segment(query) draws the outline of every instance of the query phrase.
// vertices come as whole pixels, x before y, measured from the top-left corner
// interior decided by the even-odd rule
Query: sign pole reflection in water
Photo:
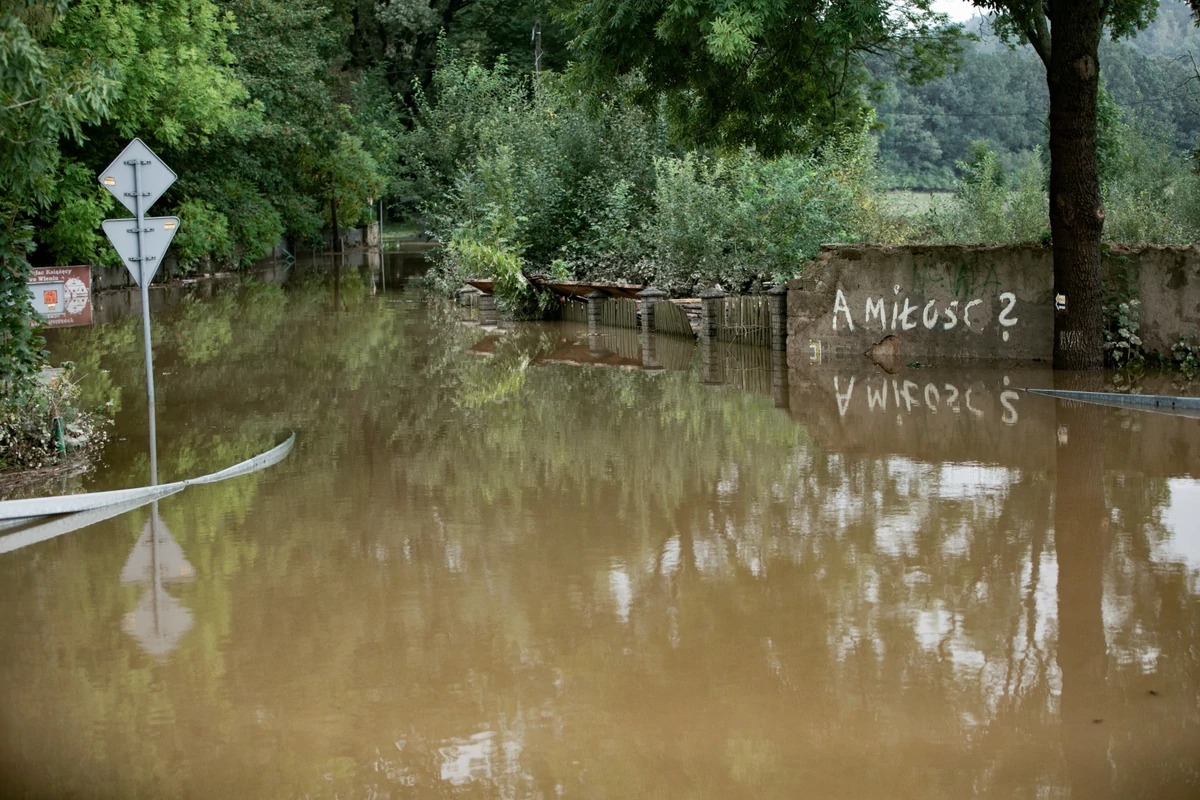
[[[164,582],[191,582],[194,578],[194,569],[181,548],[159,515],[158,503],[155,502],[143,532],[128,557],[121,573],[120,581],[123,586],[150,583],[150,588],[143,594],[135,609],[124,616],[122,628],[136,640],[143,652],[157,659],[164,658],[177,647],[182,638],[192,626],[192,612],[164,589]]]
[[[379,202],[379,234],[378,238],[380,254],[381,279],[382,289],[386,294],[386,260],[384,252],[383,227],[384,217],[384,200],[381,198]]]

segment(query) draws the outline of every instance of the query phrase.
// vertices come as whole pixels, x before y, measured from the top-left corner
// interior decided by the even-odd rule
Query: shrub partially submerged
[[[24,388],[16,390],[0,401],[0,473],[9,473],[84,466],[99,450],[107,439],[107,428],[110,421],[104,414],[79,408],[81,392],[69,366],[65,369],[45,374]]]
[[[902,232],[890,229],[879,209],[874,144],[866,125],[829,137],[815,152],[767,158],[749,147],[718,151],[685,150],[669,140],[659,119],[621,95],[603,98],[598,115],[556,76],[544,74],[536,85],[499,62],[491,69],[445,50],[429,96],[418,97],[415,128],[409,137],[413,191],[421,195],[430,229],[446,244],[430,279],[445,289],[456,289],[464,277],[495,278],[500,307],[518,316],[536,316],[547,304],[523,281],[522,274],[595,281],[652,283],[679,294],[718,282],[733,290],[792,278],[825,241],[898,240]]]

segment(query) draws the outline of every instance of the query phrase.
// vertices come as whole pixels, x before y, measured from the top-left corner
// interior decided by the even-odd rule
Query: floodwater
[[[1200,795],[1200,421],[1065,403],[1017,391],[1063,379],[1017,365],[886,373],[866,363],[803,365],[788,372],[766,351],[727,345],[711,348],[617,330],[589,340],[585,327],[567,323],[495,328],[394,285],[374,293],[359,270],[347,270],[338,298],[316,279],[226,288],[155,311],[159,479],[166,481],[220,469],[297,433],[294,453],[271,470],[184,493],[0,559],[0,794],[22,797],[519,798],[1194,798]],[[89,402],[117,407],[114,436],[96,473],[55,484],[63,491],[141,486],[149,468],[138,319],[54,333],[54,358],[75,360]]]

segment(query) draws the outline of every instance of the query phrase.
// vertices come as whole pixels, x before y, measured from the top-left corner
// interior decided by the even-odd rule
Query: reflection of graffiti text
[[[865,381],[864,388],[868,412],[887,412],[890,406],[892,410],[910,413],[915,409],[923,408],[934,414],[945,411],[955,414],[966,413],[978,418],[984,417],[985,413],[974,404],[975,388],[967,388],[964,392],[950,382],[940,385],[928,381],[924,386],[910,380],[882,379],[877,384],[872,380]],[[844,417],[849,410],[856,388],[855,377],[850,378],[843,393],[843,381],[834,376],[834,391],[840,417]],[[1000,421],[1012,426],[1020,419],[1015,403],[1020,399],[1016,391],[1004,390],[999,394],[999,401],[1004,410]]]

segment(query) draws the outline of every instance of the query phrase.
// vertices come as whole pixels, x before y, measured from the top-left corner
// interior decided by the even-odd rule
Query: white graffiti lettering
[[[1006,292],[999,295],[1000,299],[1005,305],[998,316],[997,320],[1000,325],[1008,327],[1017,324],[1018,320],[1017,318],[1009,316],[1015,306],[1016,300],[1016,295],[1010,292]]]
[[[910,297],[900,295],[900,286],[894,288],[897,299],[891,303],[890,316],[885,297],[865,297],[862,321],[863,327],[887,331],[910,331],[923,324],[926,330],[936,330],[940,321],[942,330],[949,331],[960,327],[978,334],[988,321],[980,318],[985,302],[981,297],[961,300],[940,301],[936,299],[927,300],[923,306]],[[1003,341],[1010,341],[1009,329],[1021,321],[1014,314],[1018,297],[1012,292],[1002,292],[998,297],[1000,308],[995,320],[1001,325],[1000,334]],[[841,321],[851,333],[855,330],[855,322],[846,293],[839,287],[835,295],[831,326],[837,330]],[[975,319],[970,318],[974,309]]]
[[[945,314],[947,315],[948,321],[942,325],[946,331],[952,329],[956,326],[958,319],[956,311],[958,305],[958,301],[952,301],[947,309],[945,309]]]
[[[844,313],[846,322],[849,330],[853,333],[854,325],[850,309],[843,291],[839,288],[836,293],[832,325],[834,330],[837,330],[838,324],[838,312]]]
[[[969,301],[963,312],[963,323],[965,327],[970,328],[969,314],[972,307],[982,304],[982,300],[976,299]]]
[[[864,326],[869,325],[873,316],[878,318],[881,330],[886,330],[887,326],[885,313],[885,307],[883,297],[873,301],[872,298],[868,297],[865,304],[865,315]]]
[[[839,389],[838,379],[835,375],[834,382],[835,395],[837,398],[839,411],[839,415],[844,417],[848,409],[850,400],[853,396],[855,381],[855,377],[851,376],[847,390],[844,396],[838,393]]]
[[[936,306],[937,300],[929,300],[924,308],[922,315],[922,321],[927,329],[932,329],[936,326],[938,318],[938,312]],[[870,302],[868,299],[868,306]]]

